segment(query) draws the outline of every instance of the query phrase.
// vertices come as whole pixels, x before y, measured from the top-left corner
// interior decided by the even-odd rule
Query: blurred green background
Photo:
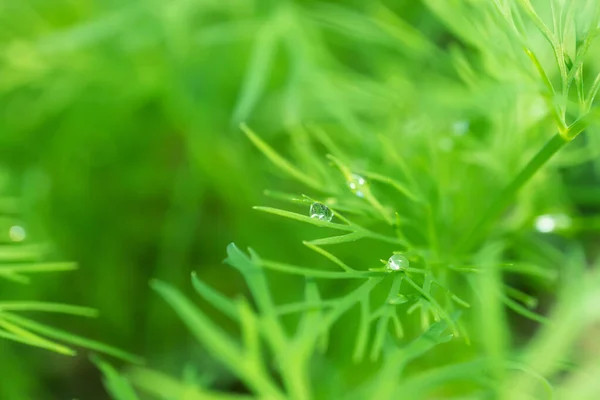
[[[74,318],[40,317],[43,321],[142,355],[149,365],[178,376],[190,360],[201,369],[213,369],[221,387],[235,389],[236,383],[213,366],[173,313],[148,287],[149,278],[160,278],[190,293],[189,275],[192,270],[230,297],[245,290],[240,278],[222,265],[226,245],[234,240],[240,247],[250,246],[270,258],[306,264],[316,259],[299,243],[315,232],[300,225],[284,223],[251,210],[251,206],[265,203],[264,188],[301,193],[302,188],[277,172],[240,132],[238,122],[247,121],[274,147],[288,153],[292,142],[304,139],[288,132],[302,122],[319,123],[349,135],[368,135],[399,122],[388,116],[399,104],[406,114],[430,107],[438,124],[466,117],[482,132],[489,123],[483,113],[493,97],[496,106],[510,108],[510,97],[487,80],[474,98],[457,80],[449,60],[438,53],[461,51],[468,55],[473,45],[454,35],[423,3],[416,1],[338,2],[230,1],[4,0],[0,2],[0,196],[15,200],[30,242],[52,243],[51,258],[77,261],[81,268],[75,272],[38,277],[29,287],[0,281],[1,298],[58,301],[99,308],[101,318],[91,321]],[[84,352],[72,359],[0,340],[0,399],[107,399],[97,371]],[[590,183],[595,165],[568,175],[584,201],[596,205],[597,195],[580,185]],[[390,24],[388,30],[355,24],[355,15],[374,15]],[[275,295],[284,298],[298,290],[297,282],[281,277],[274,286]],[[361,155],[369,159],[371,140],[365,140]],[[398,29],[395,14],[413,28]],[[423,42],[411,29],[421,32],[431,42]],[[382,31],[398,36],[392,45]],[[508,92],[522,90],[515,82]],[[439,47],[437,52],[427,48],[432,43]],[[598,149],[598,139],[587,140]]]
[[[261,203],[263,188],[286,186],[285,180],[268,173],[271,168],[240,133],[234,111],[260,25],[278,6],[277,2],[220,1],[48,1],[0,2],[1,65],[0,70],[0,159],[4,178],[2,195],[19,197],[18,204],[31,242],[51,242],[55,247],[54,258],[76,261],[81,266],[77,272],[39,277],[26,287],[2,281],[0,287],[2,298],[58,301],[99,308],[102,317],[92,321],[69,318],[39,318],[54,325],[117,346],[145,357],[148,364],[177,375],[199,350],[177,318],[148,287],[150,277],[161,278],[189,292],[189,275],[192,270],[230,296],[244,289],[240,278],[230,273],[224,278],[222,261],[228,242],[254,246],[276,256],[300,257],[307,252],[272,245],[282,237],[301,238],[303,228],[282,225],[251,210],[250,206]],[[98,371],[87,359],[85,350],[73,359],[2,341],[0,345],[0,399],[106,399]],[[278,91],[289,68],[288,61],[277,59],[265,90]],[[278,132],[280,122],[273,107],[266,107],[260,122]],[[194,359],[199,366],[206,362],[202,354]]]

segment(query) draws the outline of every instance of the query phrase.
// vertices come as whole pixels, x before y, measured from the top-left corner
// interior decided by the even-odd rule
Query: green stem
[[[470,250],[476,240],[484,234],[489,229],[490,225],[509,204],[513,199],[515,195],[551,158],[555,154],[571,140],[558,133],[548,141],[519,173],[513,180],[492,203],[487,211],[458,247],[459,253]]]
[[[309,268],[295,266],[268,260],[261,260],[261,267],[294,275],[302,275],[306,277],[310,277],[326,279],[363,279],[377,277],[382,277],[386,275],[386,272],[372,271],[365,271],[345,272],[316,270]]]

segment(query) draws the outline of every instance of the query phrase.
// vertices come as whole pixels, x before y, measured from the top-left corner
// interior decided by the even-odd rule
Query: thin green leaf
[[[425,291],[410,278],[411,277],[406,276],[406,281],[422,295],[430,303],[434,306],[437,313],[445,320],[446,320],[449,325],[452,329],[454,334],[457,335],[458,331],[455,324],[453,320],[435,299],[430,294]]]
[[[281,156],[257,135],[245,124],[241,124],[240,127],[245,134],[260,151],[276,166],[285,173],[306,185],[317,190],[323,190],[321,183],[304,173]]]
[[[33,340],[32,339],[11,333],[5,331],[0,329],[0,337],[15,342],[27,345],[44,349],[66,355],[72,356],[76,354],[76,352],[63,346],[58,345],[52,342],[47,341]]]
[[[65,355],[73,356],[77,353],[75,351],[67,347],[46,339],[18,325],[7,320],[7,313],[0,313],[0,328],[1,328],[19,337],[31,345],[53,351]]]
[[[362,195],[367,201],[382,217],[388,224],[392,225],[394,221],[390,213],[372,193],[368,185],[366,184],[360,188]],[[327,157],[329,159],[335,164],[343,175],[347,182],[352,182],[354,179],[352,170],[348,166],[335,156],[329,154]]]
[[[418,202],[420,201],[417,195],[415,194],[409,189],[404,185],[398,181],[384,175],[372,172],[366,171],[360,171],[360,174],[372,180],[381,182],[390,185],[400,193],[404,195],[413,201]]]
[[[325,238],[318,239],[302,242],[309,245],[317,246],[332,245],[338,244],[347,243],[356,241],[366,237],[364,233],[358,232],[351,232],[353,233],[338,236],[334,236]]]
[[[370,313],[370,303],[368,295],[360,301],[360,317],[358,330],[356,338],[356,342],[353,354],[353,362],[360,362],[364,357],[366,350],[369,337],[369,331],[371,318]]]
[[[14,273],[0,270],[0,277],[13,282],[21,284],[27,284],[31,281],[29,277]]]
[[[177,290],[167,284],[157,280],[152,280],[151,286],[174,310],[185,324],[199,341],[204,344],[211,352],[216,357],[227,365],[235,370],[240,369],[237,365],[241,363],[242,352],[240,345],[208,318],[193,304]]]
[[[321,324],[313,330],[312,334],[316,337],[329,331],[331,327],[341,316],[355,305],[361,302],[364,298],[369,296],[370,292],[384,279],[380,277],[378,278],[371,278],[369,279],[359,287],[352,292],[342,298],[334,307],[334,308],[326,313],[323,318]]]
[[[195,272],[192,272],[191,277],[193,287],[197,293],[215,307],[235,321],[239,321],[239,315],[238,310],[235,305],[231,300],[214,289],[200,280]]]
[[[325,227],[339,230],[353,232],[357,230],[352,226],[323,221],[321,220],[300,214],[274,208],[268,207],[255,206],[253,209],[277,215],[288,218],[307,223],[321,227]]]
[[[266,196],[291,203],[298,204],[310,204],[314,201],[309,200],[308,198],[298,197],[294,194],[286,193],[270,190],[265,190],[264,193]]]
[[[139,399],[132,386],[129,381],[125,378],[111,365],[98,356],[95,355],[90,357],[93,363],[99,368],[103,375],[103,382],[105,387],[114,400],[137,400]]]
[[[339,266],[344,270],[348,272],[351,272],[356,271],[348,266],[338,258],[329,252],[309,242],[304,241],[303,244],[309,248],[313,250],[322,255]]]
[[[403,279],[402,275],[399,274],[395,277],[386,302],[383,306],[383,312],[378,321],[375,332],[370,357],[372,361],[376,361],[380,356],[386,334],[388,331],[389,320],[392,319],[392,314],[396,313],[395,304],[389,301],[397,296]]]
[[[600,74],[599,72],[594,80],[587,97],[586,103],[588,111],[592,106],[596,97],[596,96],[600,89]]]
[[[216,392],[207,390],[181,382],[164,374],[144,368],[134,368],[128,374],[135,385],[149,394],[165,399],[205,400],[249,400],[255,398],[250,396]]]
[[[381,373],[377,374],[368,384],[365,391],[369,392],[371,398],[388,399],[395,398],[394,393],[397,387],[398,378],[402,373],[407,364],[412,360],[420,356],[430,350],[437,345],[446,342],[452,338],[452,336],[442,336],[447,327],[447,323],[443,321],[434,324],[425,332],[419,337],[403,348],[398,349],[388,356],[381,369]]]
[[[233,121],[238,122],[246,120],[261,97],[270,74],[271,68],[278,39],[278,34],[273,23],[267,22],[263,28],[258,33],[244,81],[243,86],[233,113]]]
[[[78,267],[76,263],[68,262],[58,262],[54,263],[29,263],[7,264],[0,264],[0,273],[35,273],[58,272],[69,271],[76,270]]]
[[[535,297],[523,292],[522,291],[506,285],[504,289],[506,294],[514,299],[519,301],[523,303],[526,307],[532,309],[536,307],[538,303],[538,299]]]
[[[307,309],[304,313],[298,326],[296,337],[296,341],[298,348],[299,354],[301,354],[304,362],[310,358],[316,345],[316,339],[310,332],[319,324],[323,317],[323,305],[327,302],[321,299],[317,283],[313,278],[306,278],[305,293],[304,295],[306,303],[320,303],[322,306],[315,308]]]
[[[258,393],[278,399],[283,397],[280,391],[255,360],[246,359],[238,342],[234,340],[219,327],[215,324],[184,296],[179,291],[160,281],[154,280],[151,285],[167,302],[180,317],[197,339],[206,346],[212,355],[233,371]]]
[[[328,279],[365,279],[371,277],[376,277],[385,275],[385,272],[362,271],[349,272],[345,272],[323,271],[276,262],[272,261],[264,260],[260,263],[263,267],[277,271],[284,272],[290,274],[300,275],[310,277]]]
[[[507,307],[511,309],[518,314],[524,317],[543,324],[547,324],[551,321],[549,319],[534,312],[523,306],[519,303],[513,300],[506,296],[502,296],[502,300],[507,306]]]
[[[129,362],[138,364],[142,362],[140,358],[136,356],[118,349],[99,342],[83,338],[78,336],[28,319],[11,313],[3,312],[2,316],[5,320],[9,320],[15,324],[32,331],[48,337],[68,343],[73,345],[80,346],[124,360]]]
[[[261,359],[261,355],[259,331],[259,326],[257,317],[246,300],[242,298],[238,302],[238,312],[240,324],[246,357],[258,363]]]
[[[37,245],[17,245],[11,244],[9,245],[0,245],[0,262],[14,263],[21,262],[27,262],[36,261],[41,259],[42,253],[47,249],[43,246]]]
[[[449,382],[460,381],[469,381],[477,378],[480,371],[485,368],[485,364],[483,360],[474,360],[474,361],[458,364],[453,364],[446,366],[429,369],[420,373],[415,376],[407,377],[394,392],[401,396],[413,399],[426,398],[429,393],[433,392],[444,384]]]
[[[332,307],[337,304],[337,300],[326,300],[328,301],[320,300],[322,301],[308,302],[299,302],[284,304],[277,307],[276,312],[279,315],[284,315],[315,310]]]
[[[0,311],[37,311],[67,314],[88,317],[95,317],[98,315],[98,311],[92,308],[56,303],[25,301],[2,301],[0,304]]]
[[[526,13],[531,19],[549,43],[553,46],[555,45],[555,36],[545,24],[536,12],[529,0],[518,0],[518,4],[523,8]]]

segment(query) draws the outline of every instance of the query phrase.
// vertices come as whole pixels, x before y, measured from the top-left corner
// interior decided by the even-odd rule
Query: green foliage
[[[320,298],[318,287],[313,279],[307,277],[305,289],[305,302],[276,306],[270,296],[264,268],[265,263],[253,251],[250,259],[232,244],[228,249],[228,263],[243,274],[258,308],[258,313],[252,309],[246,300],[233,301],[218,295],[194,277],[195,286],[200,288],[199,293],[240,324],[242,333],[240,341],[231,337],[208,319],[206,315],[175,289],[161,282],[154,282],[153,287],[172,306],[199,341],[206,344],[208,350],[214,357],[236,373],[248,388],[259,397],[270,398],[307,398],[311,397],[310,366],[313,352],[325,353],[327,348],[327,334],[331,326],[348,310],[369,298],[369,294],[383,281],[381,277],[370,278],[354,291],[339,299],[325,301]],[[443,335],[446,325],[443,321],[431,326],[422,336],[387,356],[382,369],[385,373],[363,382],[362,393],[379,392],[383,395],[392,395],[396,389],[396,385],[387,381],[389,371],[400,371],[413,359],[426,352],[436,345],[450,340],[452,336]],[[163,381],[172,389],[163,388],[165,398],[201,398],[200,393],[208,397],[220,398],[226,395],[208,392],[201,388],[195,387],[183,393],[184,389],[175,383],[168,383],[168,378],[156,374],[154,379],[140,379],[139,372],[134,372],[134,380],[142,389],[152,392],[157,392],[155,379]],[[299,311],[302,315],[296,332],[291,336],[287,334],[281,316]],[[369,325],[371,320],[379,320],[378,331],[385,333],[384,328],[391,314],[383,309],[368,316],[364,323]],[[266,354],[274,354],[284,389],[278,388],[279,384],[270,372],[271,367]],[[109,387],[116,385],[122,378],[114,375],[114,371],[108,370]],[[401,279],[397,277],[391,293],[397,292]],[[357,349],[364,345],[363,338],[359,338]],[[389,303],[394,309],[394,298],[389,298]],[[323,387],[318,384],[315,389],[317,393]],[[266,344],[267,350],[262,350],[262,343]],[[399,324],[396,316],[392,319]],[[345,397],[352,395],[346,392]]]
[[[74,5],[59,1],[52,7],[36,1],[0,6],[3,25],[0,100],[7,108],[0,122],[0,155],[16,171],[33,165],[48,175],[53,187],[43,214],[62,250],[92,274],[80,280],[91,303],[109,312],[106,335],[127,335],[131,345],[148,353],[157,369],[132,367],[122,375],[101,359],[93,359],[106,376],[106,388],[115,399],[256,397],[291,398],[595,398],[598,346],[587,342],[599,317],[594,305],[600,289],[594,244],[598,236],[600,149],[597,96],[600,85],[598,37],[600,6],[596,0],[424,0],[419,2],[211,1],[134,1],[127,5],[89,0]],[[91,310],[25,300],[0,304],[4,336],[64,352],[71,351],[53,340],[107,349],[16,315],[25,309],[91,315]],[[188,344],[164,308],[141,287],[153,275],[152,289],[173,309],[209,356],[192,355],[181,379],[171,376],[197,344]],[[28,272],[71,267],[66,264],[13,264],[26,249],[11,246],[10,262],[0,277],[25,282]],[[249,290],[240,289],[233,273],[217,264],[224,242],[252,244],[249,256],[231,244],[227,262],[241,273]],[[331,222],[310,218],[308,210],[313,201],[327,205],[335,215]],[[411,267],[389,272],[385,264],[394,253],[405,256]],[[212,308],[197,307],[190,294],[194,289]],[[257,192],[266,188],[269,199],[258,200]],[[193,269],[192,285],[182,286]]]
[[[465,396],[519,399],[569,397],[570,390],[588,397],[597,385],[592,380],[579,378],[577,370],[591,368],[594,359],[572,353],[579,337],[598,317],[583,317],[584,305],[600,293],[596,264],[586,273],[581,239],[576,236],[585,224],[567,226],[571,236],[559,251],[532,227],[543,233],[558,229],[535,225],[541,211],[568,208],[569,185],[555,185],[562,167],[584,165],[595,158],[598,112],[594,102],[599,85],[598,54],[589,52],[599,28],[600,6],[595,0],[531,5],[530,1],[424,1],[431,13],[447,27],[453,43],[442,49],[436,39],[420,32],[383,4],[353,7],[283,3],[274,7],[259,29],[233,119],[242,122],[259,110],[279,45],[287,51],[291,65],[284,94],[276,99],[282,110],[281,126],[289,133],[291,161],[243,123],[240,128],[280,173],[304,186],[309,196],[267,192],[274,199],[296,205],[300,213],[284,208],[259,206],[254,209],[335,233],[302,242],[335,266],[333,270],[260,258],[252,249],[249,257],[230,244],[227,261],[244,276],[251,298],[228,299],[194,276],[193,285],[204,299],[240,325],[239,338],[226,333],[180,292],[161,282],[152,283],[155,290],[167,301],[207,351],[243,382],[248,391],[260,398],[417,398]],[[280,305],[273,299],[266,275],[269,270],[304,278],[304,300]],[[551,287],[558,293],[550,311],[538,307],[538,298],[524,289]],[[411,262],[407,270],[391,271],[376,264],[396,253],[404,254]],[[336,61],[336,46],[359,38],[351,65]],[[333,222],[307,217],[308,206],[315,201],[326,205],[334,212]],[[536,333],[524,333],[508,316],[534,321]],[[353,289],[333,289],[320,281],[342,282],[346,279],[361,282]],[[587,144],[565,146],[584,134]],[[338,295],[325,298],[322,286]],[[267,125],[279,125],[271,115]],[[257,117],[254,126],[267,123]],[[417,74],[427,64],[427,74]],[[342,251],[324,250],[334,245]],[[134,378],[140,388],[148,385]],[[392,63],[402,55],[404,63]],[[282,318],[294,314],[293,322]],[[553,26],[546,25],[546,12]]]
[[[140,363],[139,358],[128,353],[95,341],[84,338],[22,316],[23,313],[48,313],[63,314],[80,317],[97,317],[97,311],[91,308],[44,301],[12,301],[2,299],[0,303],[0,339],[27,345],[51,351],[68,356],[76,356],[76,351],[71,346],[87,347],[132,363]],[[23,285],[30,284],[30,275],[76,270],[77,266],[73,263],[65,262],[43,262],[50,252],[49,246],[34,242],[35,238],[29,238],[30,232],[23,227],[23,211],[18,208],[23,202],[16,198],[6,196],[9,178],[0,188],[0,221],[2,221],[2,231],[7,233],[0,244],[0,277],[10,282]]]

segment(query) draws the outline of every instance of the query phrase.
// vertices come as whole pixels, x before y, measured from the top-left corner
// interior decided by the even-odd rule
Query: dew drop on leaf
[[[386,263],[386,268],[391,271],[398,271],[407,269],[409,267],[409,263],[408,259],[404,256],[400,254],[393,254],[388,260],[387,265]]]
[[[570,228],[571,224],[571,219],[568,215],[564,214],[547,214],[538,216],[535,220],[535,229],[542,233],[549,233],[561,230],[565,230]]]
[[[364,194],[363,189],[366,185],[367,183],[365,179],[361,176],[356,174],[352,174],[351,177],[352,178],[348,181],[348,185],[353,192],[359,197],[364,197]]]
[[[310,217],[318,219],[322,221],[330,222],[333,217],[333,213],[330,208],[325,205],[321,203],[315,202],[310,207]]]
[[[469,130],[470,128],[470,124],[468,120],[461,120],[454,122],[452,126],[452,131],[454,135],[458,136],[462,136],[466,134]]]
[[[16,225],[11,227],[9,231],[9,235],[10,239],[14,242],[22,242],[26,237],[26,232],[24,228]]]

